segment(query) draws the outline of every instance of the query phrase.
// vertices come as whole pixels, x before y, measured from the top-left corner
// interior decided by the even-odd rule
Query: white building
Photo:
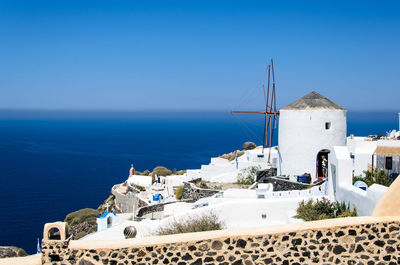
[[[364,171],[377,169],[382,170],[389,176],[400,174],[400,140],[388,139],[374,139],[370,137],[358,137],[350,136],[348,139],[348,146],[335,146],[333,151],[329,155],[329,184],[330,182],[329,193],[331,198],[340,201],[344,201],[356,207],[360,215],[370,215],[378,201],[388,188],[378,184],[374,184],[369,187],[365,191],[354,186],[353,183],[353,176],[360,176],[365,177]]]
[[[212,182],[216,182],[233,183],[237,181],[238,174],[243,170],[250,167],[257,167],[260,169],[266,169],[268,165],[268,160],[269,148],[265,148],[263,152],[263,147],[257,147],[256,149],[250,150],[245,151],[245,153],[237,158],[231,161],[220,157],[213,157],[208,165],[202,165],[200,170],[188,170],[186,175],[188,179],[202,178],[204,180]],[[271,161],[273,166],[278,165],[278,151],[276,147],[271,149]]]
[[[346,120],[346,110],[323,96],[315,92],[311,92],[298,100],[280,109],[279,124],[279,133],[280,169],[278,166],[278,174],[292,176],[307,173],[311,174],[313,180],[322,175],[322,170],[321,161],[322,156],[328,157],[334,146],[345,146],[347,129]]]
[[[347,147],[352,161],[353,174],[356,176],[364,175],[364,171],[376,168],[382,169],[389,175],[392,173],[400,173],[400,140],[381,138],[383,139],[375,139],[371,137],[357,137],[351,136],[347,138],[348,143]]]
[[[117,225],[119,221],[119,219],[115,212],[113,213],[112,213],[107,210],[107,211],[100,216],[96,219],[97,227],[97,232],[104,230],[113,226]]]

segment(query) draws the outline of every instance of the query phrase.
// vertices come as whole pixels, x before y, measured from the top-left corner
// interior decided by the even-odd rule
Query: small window
[[[388,170],[392,170],[392,157],[386,157],[386,169]]]
[[[331,122],[326,122],[325,125],[325,129],[328,130],[331,128]]]
[[[267,217],[268,216],[264,213],[261,215],[262,219],[266,219]]]

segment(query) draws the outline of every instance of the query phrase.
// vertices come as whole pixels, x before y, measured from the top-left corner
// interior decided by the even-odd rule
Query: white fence
[[[327,195],[327,182],[324,182],[324,183],[318,186],[313,187],[309,189],[303,190],[278,191],[267,191],[263,193],[259,192],[257,192],[257,196],[259,199],[276,198],[283,198],[304,197],[325,196]]]

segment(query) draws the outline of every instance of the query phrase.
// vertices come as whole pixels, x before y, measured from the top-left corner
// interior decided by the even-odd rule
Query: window
[[[326,122],[325,125],[325,129],[328,130],[331,128],[331,122]]]
[[[391,170],[392,168],[392,157],[386,157],[386,165],[385,165],[387,170]]]

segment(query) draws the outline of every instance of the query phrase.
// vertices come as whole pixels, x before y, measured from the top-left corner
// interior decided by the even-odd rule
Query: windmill
[[[264,95],[265,109],[264,111],[246,111],[232,110],[231,112],[232,114],[239,113],[246,113],[261,114],[265,115],[264,123],[263,144],[263,149],[262,151],[264,155],[264,150],[268,145],[269,149],[268,160],[268,165],[271,165],[270,161],[271,155],[272,141],[274,133],[276,129],[277,121],[277,117],[279,113],[276,108],[276,93],[274,73],[274,66],[272,58],[270,63],[267,67],[267,92],[263,83],[262,87]],[[272,88],[271,85],[271,72],[272,74]]]

